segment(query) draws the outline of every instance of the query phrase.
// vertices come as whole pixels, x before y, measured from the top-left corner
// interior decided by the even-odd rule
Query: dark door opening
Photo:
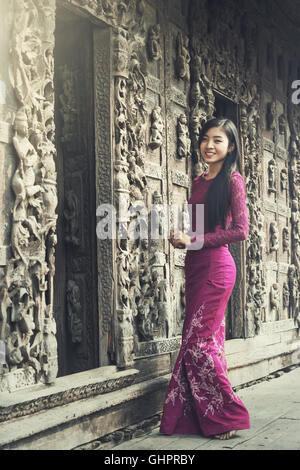
[[[229,245],[229,249],[235,261],[237,272],[236,282],[231,296],[228,303],[225,314],[226,322],[226,340],[241,337],[243,337],[243,301],[242,297],[243,293],[242,279],[243,277],[241,272],[242,268],[241,255],[241,248],[240,243]],[[232,120],[239,130],[238,105],[219,93],[215,91],[215,107],[214,116],[217,118],[224,118]],[[241,164],[237,170],[241,173]]]
[[[238,108],[237,104],[228,99],[219,93],[215,91],[215,107],[214,116],[217,118],[226,118],[232,120],[238,128]]]
[[[59,372],[60,376],[95,368],[99,365],[97,294],[95,178],[93,79],[93,31],[89,22],[62,8],[57,8],[57,15],[54,62],[55,66],[55,110],[58,190],[58,219],[57,228],[58,242],[56,252],[56,265],[54,301],[57,329]]]

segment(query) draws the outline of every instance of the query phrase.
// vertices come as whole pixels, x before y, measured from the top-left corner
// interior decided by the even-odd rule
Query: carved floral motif
[[[189,39],[187,36],[183,36],[182,33],[178,33],[176,43],[177,41],[177,57],[175,63],[175,70],[178,78],[187,82],[189,82],[190,78],[190,62],[189,43]]]

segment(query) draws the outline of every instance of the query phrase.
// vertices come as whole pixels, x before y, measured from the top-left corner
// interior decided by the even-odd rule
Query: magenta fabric
[[[221,246],[228,246],[228,243],[232,243],[246,239],[248,235],[248,209],[246,205],[246,199],[245,184],[242,176],[237,172],[233,172],[231,176],[229,195],[230,202],[229,211],[227,215],[226,228],[223,230],[221,224],[217,225],[213,233],[208,233],[207,215],[206,206],[204,206],[205,221],[204,228],[204,243],[203,248],[211,248]],[[206,192],[213,180],[205,180],[205,173],[194,179],[192,187],[192,195],[188,202],[192,207],[192,229],[194,233],[196,229],[195,210],[196,204],[204,204]],[[195,241],[200,237],[196,235],[191,241]],[[202,250],[197,250],[199,254]]]
[[[248,215],[245,197],[245,185],[241,175],[236,172],[231,175],[230,206],[226,227],[233,221],[232,227],[210,235],[205,229],[205,237],[209,244],[200,250],[187,251],[185,262],[185,278],[186,312],[182,335],[182,343],[167,392],[160,429],[161,434],[201,434],[205,436],[218,434],[231,430],[248,429],[250,425],[248,412],[243,403],[233,391],[228,378],[224,346],[225,342],[225,322],[224,313],[236,279],[236,266],[228,248],[228,243],[244,239],[248,234]],[[204,203],[205,194],[212,180],[205,180],[204,174],[194,180],[189,204]]]

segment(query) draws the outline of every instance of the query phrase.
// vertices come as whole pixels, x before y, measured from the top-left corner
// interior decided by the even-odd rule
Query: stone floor
[[[160,434],[158,428],[140,438],[125,442],[112,449],[112,451],[118,450],[122,451],[147,450],[168,450],[172,451],[177,450],[273,450],[300,450],[300,367],[296,367],[288,372],[283,373],[277,377],[270,380],[258,383],[247,388],[242,389],[237,393],[247,407],[250,415],[251,429],[239,431],[235,437],[225,441],[193,435],[181,436],[165,436]]]

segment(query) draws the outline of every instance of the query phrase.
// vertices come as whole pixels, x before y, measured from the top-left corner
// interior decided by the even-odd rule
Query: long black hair
[[[221,224],[224,230],[226,227],[226,220],[230,202],[229,199],[229,191],[231,174],[235,171],[240,171],[240,143],[237,129],[234,123],[228,119],[218,119],[214,118],[206,122],[201,129],[199,140],[200,145],[204,136],[210,128],[217,127],[221,129],[227,135],[229,142],[229,147],[234,144],[233,150],[227,153],[221,169],[211,184],[206,194],[205,204],[207,215],[208,228],[210,232],[214,231],[217,224]]]

